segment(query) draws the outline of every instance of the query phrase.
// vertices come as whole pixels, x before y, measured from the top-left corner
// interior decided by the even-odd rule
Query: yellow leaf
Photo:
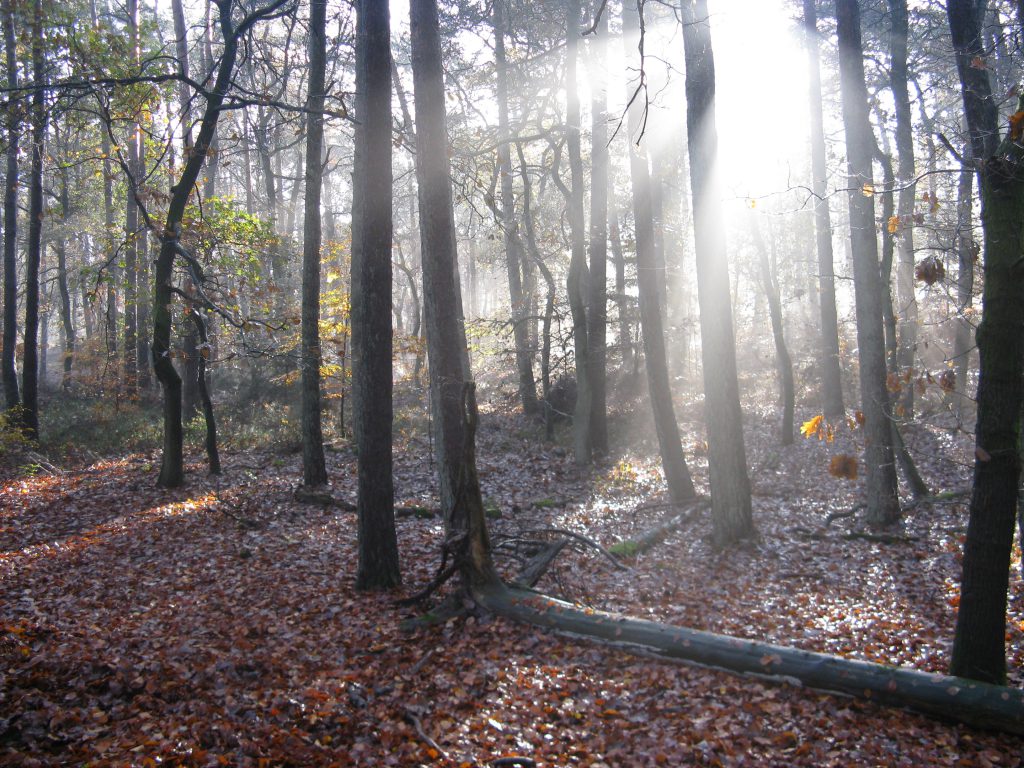
[[[801,434],[806,438],[819,435],[822,427],[823,419],[823,415],[820,414],[803,423],[800,430]]]
[[[866,197],[871,197],[875,194],[875,189],[873,184],[865,182],[862,187],[862,194]]]
[[[888,219],[887,226],[887,230],[889,234],[895,234],[898,229],[900,224],[900,220],[899,216],[893,215]]]

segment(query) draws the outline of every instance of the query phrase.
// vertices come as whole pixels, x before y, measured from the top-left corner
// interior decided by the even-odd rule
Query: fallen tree
[[[844,658],[612,614],[578,606],[531,591],[496,585],[474,591],[475,602],[496,615],[565,633],[595,638],[628,647],[637,646],[668,657],[740,674],[750,674],[909,709],[980,728],[1024,735],[1024,691],[960,678]]]

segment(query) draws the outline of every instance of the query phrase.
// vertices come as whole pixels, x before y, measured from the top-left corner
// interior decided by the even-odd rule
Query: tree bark
[[[761,284],[767,299],[776,357],[776,365],[779,378],[780,397],[783,407],[783,416],[780,428],[780,444],[786,447],[794,442],[794,420],[795,390],[792,361],[785,338],[781,301],[774,256],[774,242],[772,248],[773,254],[771,260],[757,218],[751,213],[751,219],[755,242],[759,256],[759,275]]]
[[[3,343],[1,371],[5,397],[5,407],[9,411],[21,405],[21,397],[16,365],[17,325],[17,228],[19,176],[18,153],[21,130],[21,118],[22,102],[13,97],[19,87],[15,29],[15,0],[4,0],[2,10],[7,72],[8,76],[7,83],[12,95],[5,110],[8,136],[4,198],[4,240],[3,245],[4,295]]]
[[[571,257],[567,282],[567,289],[572,319],[577,391],[573,422],[574,457],[577,466],[587,465],[592,458],[591,411],[592,396],[589,330],[587,311],[590,281],[588,275],[586,255],[586,234],[584,228],[584,185],[581,146],[581,117],[577,77],[580,12],[580,0],[567,0],[566,45],[566,124],[568,159],[570,168],[570,193],[568,197],[568,216],[571,240]]]
[[[529,307],[523,288],[524,257],[519,236],[513,191],[508,104],[508,67],[505,48],[505,35],[504,0],[494,0],[492,7],[492,25],[495,36],[496,93],[498,113],[498,137],[497,160],[499,168],[501,205],[500,216],[505,246],[507,271],[520,398],[524,413],[531,415],[540,412],[533,372],[532,352],[530,348],[527,315]]]
[[[309,80],[306,106],[308,110],[305,155],[305,182],[301,313],[301,425],[303,456],[303,481],[305,486],[322,486],[328,482],[322,436],[320,378],[321,354],[319,322],[320,318],[321,203],[323,180],[323,114],[326,86],[326,0],[311,0],[309,23]]]
[[[968,381],[974,329],[970,316],[973,311],[974,287],[974,265],[976,246],[973,234],[973,221],[974,171],[966,162],[959,175],[957,198],[957,238],[956,242],[958,262],[957,289],[957,314],[953,356],[955,373],[955,392],[957,421],[962,424],[969,399],[968,390]],[[970,155],[969,142],[965,145],[964,158],[969,162]]]
[[[628,134],[635,234],[639,310],[650,399],[665,477],[671,499],[677,504],[694,497],[696,493],[683,451],[673,405],[668,370],[654,247],[654,237],[649,168],[645,145],[642,141],[643,106],[642,95],[634,99],[628,110]],[[635,8],[628,3],[623,6],[623,37],[628,57],[640,36],[640,19]]]
[[[416,163],[420,216],[422,265],[431,393],[436,433],[435,448],[438,469],[440,498],[446,533],[445,548],[458,565],[463,587],[468,591],[500,583],[492,562],[475,459],[474,434],[476,419],[474,388],[464,364],[465,333],[458,295],[456,242],[449,170],[449,156],[439,27],[436,0],[410,0],[412,58],[417,125],[416,138]]]
[[[686,67],[687,127],[693,206],[707,434],[713,519],[713,538],[718,547],[756,536],[751,510],[750,482],[747,473],[737,372],[725,235],[720,205],[720,194],[714,168],[718,150],[714,108],[715,92],[715,74],[709,14],[706,0],[688,0],[684,5],[684,43]]]
[[[894,524],[900,517],[895,466],[891,433],[881,308],[879,300],[881,289],[873,199],[872,155],[875,142],[871,130],[864,73],[859,4],[857,0],[837,0],[837,23],[843,114],[847,147],[849,200],[859,355],[862,409],[865,419],[864,429],[867,521],[870,525],[880,527]]]
[[[358,408],[355,414],[358,439],[358,536],[359,556],[356,584],[359,589],[388,589],[401,583],[394,515],[394,493],[392,471],[392,236],[392,139],[390,19],[387,0],[361,0],[357,11],[363,16],[357,66],[361,68],[365,93],[361,102],[365,109],[359,116],[364,125],[363,141],[365,167],[375,169],[361,178],[353,194],[361,196],[361,253],[359,261],[361,293],[360,314],[352,319],[359,326],[362,348],[359,366],[353,369]]]
[[[67,168],[62,168],[58,196],[61,208],[61,216],[63,232],[56,244],[57,266],[57,279],[61,302],[60,313],[64,336],[64,344],[62,382],[62,389],[67,389],[70,385],[70,376],[72,371],[76,344],[76,334],[73,321],[74,314],[69,285],[67,262],[67,237],[70,215],[70,199]]]
[[[39,405],[38,401],[39,355],[38,339],[40,300],[40,270],[42,251],[43,189],[43,165],[45,153],[46,118],[43,12],[41,0],[35,0],[33,7],[33,32],[32,53],[33,77],[36,88],[32,95],[30,116],[32,129],[31,165],[29,187],[29,226],[26,256],[24,347],[23,359],[22,388],[23,417],[26,436],[32,440],[39,440]]]
[[[1020,735],[1024,734],[1024,691],[963,679],[844,658],[595,611],[521,589],[491,588],[479,592],[479,601],[496,615],[573,635],[588,636],[628,647],[650,649],[664,656],[741,674],[773,677],[782,682],[796,680],[810,688],[827,692],[836,692],[892,706],[904,707],[947,720]]]
[[[831,219],[826,188],[827,174],[821,86],[819,40],[816,12],[816,0],[803,0],[803,20],[808,58],[810,131],[816,241],[821,337],[821,346],[818,365],[821,377],[821,397],[824,416],[830,420],[841,420],[845,413],[842,391],[838,335],[838,319],[835,294]]]
[[[914,234],[913,214],[916,191],[913,128],[907,76],[908,16],[906,0],[888,0],[891,22],[890,48],[891,52],[890,82],[895,106],[899,191],[897,209],[897,293],[899,300],[900,332],[897,359],[898,373],[906,375],[913,372],[918,330],[918,310],[915,291]],[[898,401],[904,418],[914,418],[914,386],[904,386],[900,392]]]
[[[607,46],[609,42],[607,7],[601,12],[599,0],[593,4],[594,13],[601,13],[596,36],[592,38],[590,73],[592,86],[591,179],[589,261],[588,360],[590,368],[588,373],[591,395],[589,428],[593,452],[601,456],[608,455],[607,388],[606,368],[607,319],[608,166],[609,160],[607,129]]]
[[[1010,131],[998,145],[998,115],[986,70],[973,67],[974,58],[984,55],[981,37],[981,24],[987,3],[982,0],[948,0],[947,11],[961,84],[972,157],[978,162],[984,236],[983,315],[976,337],[980,356],[974,482],[964,553],[960,600],[950,669],[956,674],[989,682],[1002,682],[1006,677],[1005,643],[1008,576],[1020,474],[1019,436],[1024,362],[1024,268],[1020,254],[1024,251],[1021,223],[1024,218],[1024,153]],[[1024,98],[1016,108],[1024,109]]]
[[[139,168],[139,156],[141,140],[141,128],[136,115],[136,120],[129,122],[129,135],[127,139],[127,164],[130,178],[127,187],[125,216],[124,318],[123,369],[125,392],[130,399],[137,396],[138,384],[137,336],[138,332],[138,257],[139,207],[135,196],[141,179]],[[139,47],[139,13],[138,0],[126,0],[128,36],[134,65],[140,66],[141,54]]]

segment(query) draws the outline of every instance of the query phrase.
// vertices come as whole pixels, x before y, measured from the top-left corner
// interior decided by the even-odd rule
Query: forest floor
[[[191,454],[186,487],[167,492],[154,485],[159,458],[155,451],[40,469],[0,484],[0,765],[485,766],[515,754],[542,766],[1020,766],[1024,741],[858,700],[668,661],[479,615],[405,632],[400,623],[416,613],[394,602],[427,584],[438,564],[442,529],[437,517],[403,517],[397,521],[405,587],[394,595],[355,592],[356,526],[353,513],[294,500],[302,456],[292,451],[226,452],[224,476],[207,477],[200,454]],[[780,449],[771,419],[748,412],[746,434],[760,542],[721,553],[710,548],[707,512],[619,571],[593,550],[564,552],[538,588],[593,607],[774,643],[939,672],[947,667],[958,593],[959,552],[966,525],[966,496],[909,508],[904,527],[886,541],[860,538],[854,517],[825,526],[826,515],[855,507],[861,484],[828,474],[829,458],[840,452],[858,455],[857,435],[842,425],[834,442],[802,438]],[[496,544],[547,528],[571,528],[610,547],[651,527],[665,514],[651,431],[638,412],[616,414],[612,435],[635,451],[581,472],[563,447],[544,445],[538,428],[497,408],[485,409],[478,434],[480,471]],[[970,484],[970,439],[947,430],[920,426],[905,435],[933,492],[964,490]],[[401,506],[436,507],[435,477],[425,432],[405,428],[396,445],[396,499]],[[1014,555],[1008,637],[1012,685],[1021,686],[1024,666],[1024,594]],[[341,444],[327,455],[336,498],[355,501],[355,465],[351,449]],[[693,403],[679,417],[698,484],[707,482],[699,410]]]

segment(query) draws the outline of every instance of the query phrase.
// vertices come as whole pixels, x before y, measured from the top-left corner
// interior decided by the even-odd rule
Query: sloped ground
[[[394,606],[394,596],[354,592],[355,516],[294,502],[299,456],[253,452],[228,457],[223,479],[206,478],[197,457],[187,487],[170,493],[154,488],[156,456],[144,455],[8,482],[0,490],[0,761],[14,765],[485,765],[502,756],[525,755],[541,766],[812,765],[1018,766],[1024,742],[854,700],[667,662],[478,616],[404,634],[398,624],[412,613]],[[958,552],[966,521],[966,499],[916,507],[891,543],[846,537],[851,519],[824,526],[825,515],[856,504],[857,484],[828,476],[828,459],[836,452],[857,453],[855,436],[841,430],[836,443],[801,440],[791,448],[777,450],[767,421],[751,416],[747,432],[760,543],[718,554],[704,542],[710,521],[702,516],[620,572],[592,552],[564,554],[539,587],[596,607],[826,652],[941,671],[947,664],[957,596]],[[656,464],[648,457],[625,457],[583,474],[561,450],[541,446],[531,427],[504,415],[487,414],[482,418],[479,454],[485,494],[502,516],[492,521],[496,539],[550,526],[574,529],[608,545],[636,534],[659,520]],[[934,490],[962,489],[970,482],[964,439],[922,429],[908,437]],[[440,520],[409,517],[398,520],[406,594],[429,580],[439,555]],[[397,502],[435,505],[428,442],[405,438],[397,456]],[[1017,685],[1024,660],[1022,585],[1015,572],[1011,582],[1010,662]],[[347,449],[328,455],[336,496],[354,500],[354,461]],[[691,439],[687,452],[702,480],[699,440]]]

